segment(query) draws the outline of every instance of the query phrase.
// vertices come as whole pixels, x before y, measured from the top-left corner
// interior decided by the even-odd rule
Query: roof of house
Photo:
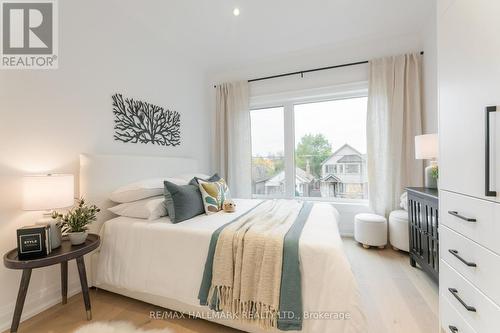
[[[265,177],[256,179],[254,182],[256,183],[260,183],[265,182],[272,178],[273,177],[267,176]]]
[[[362,157],[360,155],[356,155],[352,154],[353,155],[345,155],[340,159],[336,162],[339,163],[351,163],[360,162],[362,161]]]
[[[295,174],[296,178],[303,180],[303,182],[310,182],[314,180],[315,178],[312,174],[300,168],[296,167],[295,170]]]
[[[361,160],[362,159],[364,158],[364,154],[361,153],[350,145],[346,143],[344,145],[339,148],[334,152],[326,159],[320,164],[323,165],[327,162],[333,157],[337,156],[341,151],[347,149],[351,151],[351,153],[347,154],[343,157],[341,159],[347,158],[349,156],[360,156]],[[359,160],[355,161],[358,162],[359,162]],[[343,162],[341,163],[345,163],[347,162]]]
[[[296,167],[295,169],[295,173],[296,183],[309,183],[315,179],[313,175],[304,170],[300,168]],[[284,169],[277,174],[268,180],[266,182],[266,186],[278,186],[283,182],[285,181],[285,176]]]
[[[342,182],[340,178],[334,175],[329,173],[324,177],[320,180],[322,181],[329,182],[338,182],[336,183]]]

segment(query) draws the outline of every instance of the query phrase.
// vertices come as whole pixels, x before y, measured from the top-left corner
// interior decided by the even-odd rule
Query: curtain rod
[[[311,69],[293,72],[264,77],[252,79],[249,79],[248,82],[253,82],[271,79],[288,76],[294,75],[298,75],[300,74],[303,78],[303,74],[313,72],[332,69],[351,66],[369,63],[368,59],[367,61],[362,61],[356,62],[337,65],[325,67]],[[420,53],[422,56],[424,53],[422,50]],[[214,85],[214,88],[216,88],[216,85]]]

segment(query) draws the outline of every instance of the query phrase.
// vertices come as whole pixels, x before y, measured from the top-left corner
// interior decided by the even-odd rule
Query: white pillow
[[[162,178],[158,178],[148,179],[133,183],[123,186],[112,192],[110,196],[110,200],[119,203],[126,203],[135,201],[155,196],[162,195],[164,192],[164,181],[167,180],[178,185],[185,185],[189,182],[183,179],[175,178],[169,178],[166,177]]]
[[[405,210],[408,210],[407,194],[406,190],[400,197],[400,207]]]
[[[132,202],[124,203],[118,205],[107,209],[117,215],[135,218],[154,220],[167,215],[167,211],[164,203],[165,199],[164,196],[158,196],[149,198]]]

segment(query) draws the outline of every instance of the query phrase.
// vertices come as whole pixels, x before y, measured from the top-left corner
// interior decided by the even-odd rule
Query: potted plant
[[[439,169],[437,165],[434,165],[432,168],[432,173],[431,171],[432,179],[433,177],[436,181],[436,184],[438,188],[439,186]]]
[[[85,202],[84,198],[77,200],[77,205],[65,214],[62,214],[55,211],[52,214],[52,218],[60,220],[62,225],[62,231],[68,235],[72,245],[78,245],[84,243],[88,235],[87,226],[91,223],[95,221],[100,210],[96,205],[92,205],[88,206]]]

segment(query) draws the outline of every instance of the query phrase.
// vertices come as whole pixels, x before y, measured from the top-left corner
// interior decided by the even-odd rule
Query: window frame
[[[270,195],[266,194],[256,194],[252,193],[252,198],[262,198],[260,199],[268,198],[285,199],[289,198],[286,193],[286,188],[288,180],[286,177],[287,173],[286,172],[286,152],[285,154],[286,146],[285,140],[286,136],[284,132],[284,138],[283,136],[284,144],[283,142],[284,155],[283,159],[285,166],[285,191],[282,193]],[[283,121],[285,124],[285,110],[283,106],[279,105],[275,105],[267,107],[267,106],[255,108],[250,108],[250,112],[260,110],[283,108]],[[253,147],[251,147],[251,162],[253,165]],[[252,125],[250,122],[250,127],[252,127]]]
[[[332,101],[346,99],[368,97],[368,81],[361,81],[359,82],[309,89],[305,89],[269,94],[256,95],[250,97],[250,111],[270,108],[283,107],[284,117],[284,137],[285,191],[283,195],[275,196],[256,194],[252,194],[252,198],[260,199],[267,198],[281,198],[314,201],[320,201],[344,203],[361,203],[366,204],[368,200],[364,199],[329,198],[323,197],[305,197],[295,196],[295,132],[294,109],[295,105]]]

